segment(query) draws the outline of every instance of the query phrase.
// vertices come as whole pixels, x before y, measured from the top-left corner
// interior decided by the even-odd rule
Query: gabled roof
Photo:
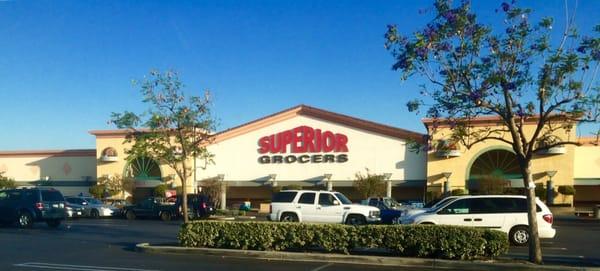
[[[301,104],[297,106],[281,111],[247,123],[222,131],[216,134],[213,143],[215,143],[245,134],[294,117],[301,115],[323,120],[351,127],[376,133],[392,137],[403,139],[410,139],[422,142],[423,134],[382,124],[377,123],[349,116],[332,112]]]
[[[89,156],[96,157],[96,149],[72,149],[70,150],[35,150],[13,151],[0,151],[0,157],[33,157],[42,156],[63,157],[78,157]]]

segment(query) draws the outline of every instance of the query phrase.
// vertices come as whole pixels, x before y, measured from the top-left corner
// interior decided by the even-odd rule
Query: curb
[[[136,245],[136,251],[146,253],[160,253],[193,254],[211,256],[238,258],[270,260],[288,261],[311,262],[372,265],[422,268],[443,269],[476,270],[558,270],[595,270],[600,271],[600,268],[562,266],[558,265],[536,265],[526,262],[475,261],[465,261],[422,258],[395,257],[330,254],[295,252],[267,251],[244,250],[205,248],[198,248],[171,246],[154,246],[147,243],[140,243]]]

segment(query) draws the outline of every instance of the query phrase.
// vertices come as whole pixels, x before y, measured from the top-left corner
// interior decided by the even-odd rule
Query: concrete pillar
[[[226,208],[226,199],[227,195],[226,190],[227,188],[224,182],[222,182],[221,185],[221,190],[220,199],[221,203],[220,208],[221,210],[225,210]]]
[[[450,189],[449,188],[449,181],[446,181],[445,180],[443,189],[444,195],[448,195]]]
[[[327,191],[332,191],[333,189],[333,184],[331,180],[328,180],[327,183]]]
[[[548,180],[547,183],[547,195],[547,199],[546,201],[547,205],[553,205],[554,203],[554,191],[553,182],[552,180]]]
[[[386,181],[386,197],[390,197],[391,199],[392,195],[392,184],[391,180],[387,180],[389,181]]]

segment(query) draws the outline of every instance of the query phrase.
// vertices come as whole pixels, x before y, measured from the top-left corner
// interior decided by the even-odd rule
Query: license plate
[[[52,204],[52,207],[55,208],[59,208],[59,204]]]
[[[77,212],[77,215],[82,215],[82,213],[81,212]]]

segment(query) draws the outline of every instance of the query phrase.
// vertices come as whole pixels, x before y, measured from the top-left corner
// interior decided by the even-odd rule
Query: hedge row
[[[195,221],[182,225],[178,237],[181,246],[190,247],[202,247],[253,250],[273,250],[277,251],[292,250],[298,250],[305,251],[319,249],[327,251],[346,253],[358,248],[372,248],[385,249],[394,255],[405,256],[453,259],[491,258],[508,252],[508,239],[506,234],[500,231],[451,226],[409,225],[373,225],[357,227],[339,224],[272,223],[264,222],[234,222],[212,221]]]

